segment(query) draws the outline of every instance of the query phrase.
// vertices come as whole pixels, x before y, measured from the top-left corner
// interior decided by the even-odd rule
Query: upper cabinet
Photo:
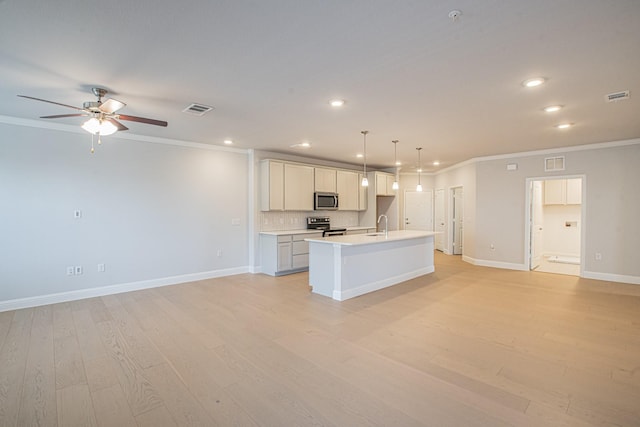
[[[284,163],[270,160],[265,160],[261,162],[261,211],[278,210],[284,210]]]
[[[582,187],[580,178],[574,179],[566,179],[546,180],[544,183],[544,203],[547,205],[581,204]]]
[[[284,163],[284,209],[289,210],[310,211],[314,209],[313,203],[314,183],[314,168],[310,166]]]
[[[361,187],[362,174],[356,171],[343,170],[277,160],[266,159],[261,161],[260,168],[260,207],[262,211],[313,211],[314,192],[324,192],[339,193],[339,211],[362,211],[367,210],[367,187]],[[390,189],[394,177],[391,175]]]
[[[314,167],[315,181],[315,191],[322,192],[330,192],[334,193],[340,191],[337,191],[337,173],[336,169]]]
[[[349,210],[353,211],[359,209],[359,186],[360,188],[359,175],[357,172],[339,170],[336,171],[337,185],[337,192],[339,196],[339,210]]]
[[[395,177],[393,174],[381,172],[375,172],[376,196],[395,196],[397,191],[392,188]]]
[[[304,165],[294,164],[271,160],[263,160],[261,163],[261,210],[265,211],[276,210],[288,210],[313,211],[314,173],[313,167]]]

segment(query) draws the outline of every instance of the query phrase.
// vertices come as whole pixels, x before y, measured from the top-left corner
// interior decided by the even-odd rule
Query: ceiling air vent
[[[612,102],[621,100],[625,99],[629,99],[630,95],[630,93],[627,89],[627,91],[622,91],[605,95],[605,98],[606,102]]]
[[[214,109],[214,107],[209,106],[201,104],[195,104],[195,103],[190,105],[182,111],[186,113],[198,116],[201,116],[210,111]]]

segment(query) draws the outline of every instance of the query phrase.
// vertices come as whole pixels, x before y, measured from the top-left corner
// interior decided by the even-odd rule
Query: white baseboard
[[[486,260],[481,260],[472,258],[468,256],[463,255],[462,260],[471,264],[481,266],[497,268],[523,271],[527,271],[529,270],[526,265],[522,264],[502,262],[498,261]]]
[[[581,277],[591,279],[632,284],[640,285],[640,277],[638,276],[623,275],[617,274],[596,272],[584,271]]]
[[[38,306],[71,301],[114,294],[146,289],[189,282],[246,273],[250,270],[247,266],[241,267],[181,275],[141,281],[99,287],[66,292],[23,298],[4,301],[0,301],[0,312]]]

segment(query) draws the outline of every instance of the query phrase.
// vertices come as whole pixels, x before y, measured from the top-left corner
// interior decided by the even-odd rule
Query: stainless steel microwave
[[[314,210],[338,210],[338,193],[320,192],[314,192]]]

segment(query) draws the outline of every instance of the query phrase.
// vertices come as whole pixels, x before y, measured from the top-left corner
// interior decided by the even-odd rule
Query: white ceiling
[[[0,115],[35,119],[43,115],[74,113],[68,108],[15,97],[21,94],[79,106],[94,99],[90,89],[95,85],[110,89],[112,97],[129,104],[120,113],[169,121],[167,129],[125,121],[130,133],[220,145],[229,137],[239,148],[255,148],[359,164],[355,154],[362,151],[362,129],[368,129],[367,160],[371,166],[392,167],[394,138],[399,140],[398,155],[407,171],[415,167],[419,145],[425,170],[437,170],[472,157],[619,140],[640,137],[640,0],[260,0],[122,1],[66,0],[62,1],[0,0]],[[180,112],[192,102],[215,106],[215,110],[200,118]],[[630,89],[631,99],[606,104],[604,94]],[[526,90],[520,82],[534,76],[547,77],[545,86]],[[549,104],[564,104],[563,111],[550,115],[541,110]],[[339,110],[328,105],[331,98],[343,98],[348,103]],[[566,120],[576,125],[562,132],[553,126]],[[81,125],[82,118],[64,118],[55,122]],[[309,150],[290,147],[304,140],[313,144]],[[455,22],[447,15],[453,8],[463,11]],[[442,161],[439,167],[426,167],[433,159]]]

